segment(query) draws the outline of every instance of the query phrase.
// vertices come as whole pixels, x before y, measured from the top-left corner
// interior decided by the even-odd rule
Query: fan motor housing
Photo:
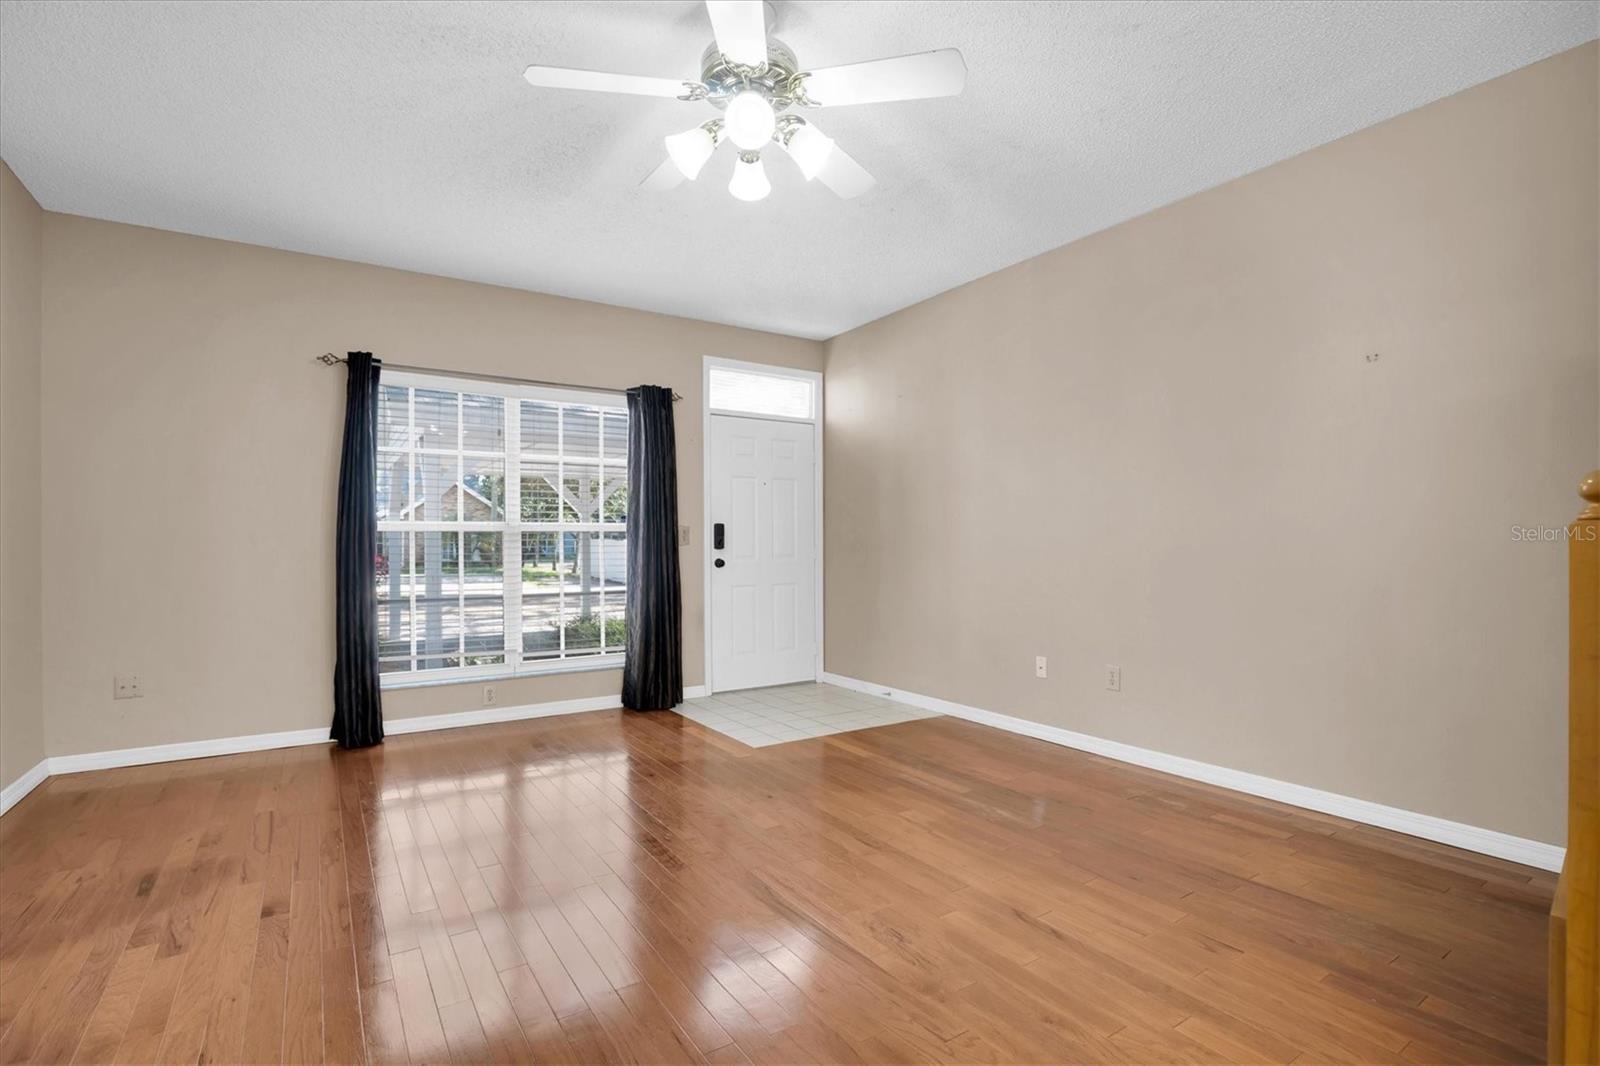
[[[763,66],[752,68],[728,62],[713,41],[703,53],[701,81],[705,87],[707,100],[719,109],[725,109],[729,100],[740,91],[751,89],[761,92],[772,104],[774,110],[781,111],[790,105],[790,83],[799,68],[793,51],[779,40],[768,37],[768,60]]]

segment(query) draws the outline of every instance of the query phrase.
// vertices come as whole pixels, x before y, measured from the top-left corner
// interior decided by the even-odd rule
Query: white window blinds
[[[626,574],[626,459],[628,424],[622,397],[385,372],[379,389],[376,588],[381,670],[387,682],[544,671],[605,661],[623,651]]]

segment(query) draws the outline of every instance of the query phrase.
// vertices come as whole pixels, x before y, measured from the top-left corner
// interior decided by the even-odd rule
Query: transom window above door
[[[816,411],[816,383],[807,376],[799,376],[776,369],[770,372],[713,364],[708,367],[708,405],[711,411],[801,420],[814,420]]]
[[[625,642],[626,534],[628,420],[624,397],[411,373],[382,374],[378,416],[376,600],[381,672],[385,685],[618,665]]]

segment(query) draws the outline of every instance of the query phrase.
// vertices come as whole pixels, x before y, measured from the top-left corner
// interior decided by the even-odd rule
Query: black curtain
[[[376,421],[380,364],[369,352],[350,352],[347,356],[347,390],[336,529],[336,661],[334,675],[334,713],[330,736],[344,749],[378,745],[384,738],[379,679],[375,583],[376,547],[375,479],[376,475]]]
[[[682,701],[682,638],[675,439],[672,389],[645,385],[627,390],[629,414],[627,552],[626,647],[622,697],[624,707],[639,710],[672,708]]]

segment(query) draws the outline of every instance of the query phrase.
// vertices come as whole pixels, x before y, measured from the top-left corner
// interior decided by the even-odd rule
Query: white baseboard
[[[564,715],[569,714],[618,708],[621,702],[617,696],[598,696],[505,707],[496,707],[437,715],[385,720],[384,727],[387,736]]]
[[[1338,794],[1105,739],[824,671],[821,678],[825,683],[883,697],[909,705],[1194,780],[1387,829],[1546,870],[1559,871],[1565,854],[1563,847]]]
[[[446,714],[389,720],[385,721],[385,735],[393,735],[556,716],[592,711],[616,709],[621,706],[619,695],[579,698],[500,708],[490,708]],[[691,686],[684,689],[684,700],[705,696],[704,686]]]
[[[49,760],[45,758],[28,770],[10,785],[0,790],[0,815],[2,815],[27,795],[50,775]]]
[[[41,762],[0,795],[1,814],[47,776],[328,743],[328,727],[240,736],[53,757]],[[406,718],[384,720],[385,735],[397,735],[619,708],[620,697],[608,695]],[[704,686],[685,687],[685,700],[705,695]]]
[[[319,728],[203,740],[53,757],[48,760],[51,775],[55,775],[193,759],[297,746],[311,745],[328,742],[328,728]]]

